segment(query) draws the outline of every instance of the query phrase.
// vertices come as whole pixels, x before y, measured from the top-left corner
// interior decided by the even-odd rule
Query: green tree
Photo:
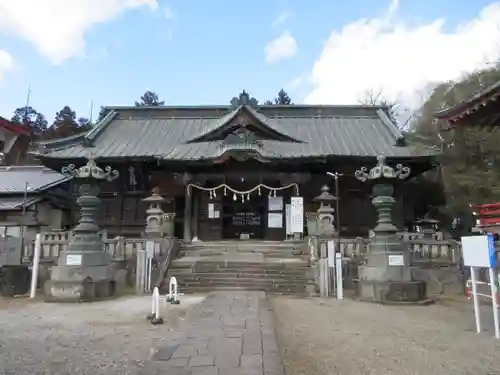
[[[288,93],[283,89],[281,89],[278,93],[277,97],[275,99],[271,100],[267,100],[263,103],[266,105],[291,105],[293,104],[291,99]]]
[[[47,129],[48,123],[44,115],[40,113],[30,106],[26,106],[24,107],[20,107],[15,110],[13,115],[11,119],[12,122],[24,125],[29,128],[34,135],[38,136],[42,134]]]
[[[54,121],[52,125],[44,134],[44,139],[53,139],[71,136],[71,135],[75,135],[88,130],[90,127],[89,120],[84,118],[77,119],[76,112],[72,110],[70,106],[64,106],[58,113],[57,111]]]
[[[99,122],[103,120],[110,111],[110,109],[106,107],[103,106],[102,105],[98,114],[97,122]]]
[[[469,203],[491,203],[500,201],[500,150],[497,146],[500,142],[500,131],[495,128],[478,128],[463,126],[453,129],[445,122],[435,118],[435,113],[467,99],[500,80],[500,68],[493,68],[468,74],[456,81],[445,82],[435,85],[428,98],[414,117],[411,130],[427,140],[428,144],[436,146],[442,151],[439,175],[446,189],[447,201],[446,210],[450,217],[462,217],[470,215]]]
[[[135,106],[141,107],[148,106],[160,106],[164,105],[165,102],[160,100],[158,94],[155,93],[155,92],[147,90],[140,98],[140,102],[135,101]]]

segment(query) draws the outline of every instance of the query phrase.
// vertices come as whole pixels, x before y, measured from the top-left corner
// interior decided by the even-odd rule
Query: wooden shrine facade
[[[378,106],[307,106],[295,105],[281,106],[267,105],[259,106],[244,92],[229,106],[165,107],[110,107],[108,115],[87,134],[42,144],[37,157],[48,167],[57,170],[70,163],[81,165],[91,155],[102,166],[110,165],[121,173],[118,179],[103,186],[101,195],[104,207],[102,224],[113,235],[140,236],[144,229],[147,205],[143,200],[155,187],[166,200],[162,209],[167,213],[175,213],[175,235],[186,240],[197,238],[204,241],[243,238],[282,240],[286,238],[286,207],[294,196],[302,196],[304,208],[304,235],[308,234],[307,218],[315,215],[319,206],[312,200],[320,194],[321,185],[328,184],[335,195],[334,183],[325,172],[338,172],[343,174],[339,181],[341,233],[350,237],[367,235],[375,220],[368,187],[354,178],[354,172],[362,166],[372,167],[376,162],[376,155],[385,154],[389,164],[403,164],[412,168],[412,176],[416,176],[433,167],[432,150],[410,144],[387,115],[387,108]],[[415,190],[401,185],[396,191],[398,203],[395,216],[400,226],[417,215],[420,198]]]

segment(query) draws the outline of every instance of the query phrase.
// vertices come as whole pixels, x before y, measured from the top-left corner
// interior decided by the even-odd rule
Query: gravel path
[[[30,374],[72,375],[87,374],[92,375],[137,374],[151,358],[155,348],[174,338],[190,320],[189,307],[202,301],[203,297],[183,297],[181,305],[169,306],[168,314],[164,315],[165,325],[153,326],[144,318],[150,309],[151,297],[131,297],[94,303],[78,304],[60,304],[37,302],[29,302],[25,300],[0,300],[0,374],[13,374],[17,375]]]
[[[492,375],[500,374],[500,342],[494,339],[491,307],[482,306],[482,325],[489,330],[479,335],[475,334],[475,322],[471,304],[464,301],[428,306],[384,306],[347,300],[342,301],[313,299],[297,299],[277,296],[273,301],[276,328],[287,375],[362,375],[366,374],[375,375],[440,375]]]

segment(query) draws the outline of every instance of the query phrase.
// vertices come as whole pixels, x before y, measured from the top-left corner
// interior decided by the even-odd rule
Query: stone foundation
[[[52,266],[50,285],[46,290],[50,292],[46,296],[47,301],[71,301],[75,302],[88,301],[112,297],[116,296],[115,266],[111,264],[101,265],[97,265],[97,260],[108,254],[96,253],[86,254],[81,258],[88,264],[76,265],[68,265],[64,260],[67,254],[62,253],[60,257],[60,265]]]
[[[426,283],[422,281],[381,281],[377,282],[366,280],[360,280],[358,284],[358,295],[362,300],[366,301],[382,303],[419,303],[427,300],[427,292]]]

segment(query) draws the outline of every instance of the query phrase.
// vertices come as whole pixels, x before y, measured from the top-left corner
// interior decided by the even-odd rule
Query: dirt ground
[[[36,301],[31,302],[24,298],[12,299],[0,299],[0,374],[37,374],[70,375],[89,374],[96,375],[101,374],[114,375],[136,374],[150,358],[156,347],[176,337],[184,325],[189,323],[189,308],[204,300],[202,296],[183,296],[180,305],[169,305],[168,312],[164,313],[165,325],[153,326],[144,318],[151,309],[151,297],[145,297],[125,297],[114,300],[80,304],[59,304]]]
[[[287,375],[365,375],[406,375],[450,375],[500,375],[500,341],[494,338],[491,306],[481,305],[482,326],[488,331],[476,335],[472,303],[464,299],[445,300],[430,306],[386,306],[349,300],[338,301],[330,299],[298,299],[291,297],[274,297],[272,301],[278,338]]]

